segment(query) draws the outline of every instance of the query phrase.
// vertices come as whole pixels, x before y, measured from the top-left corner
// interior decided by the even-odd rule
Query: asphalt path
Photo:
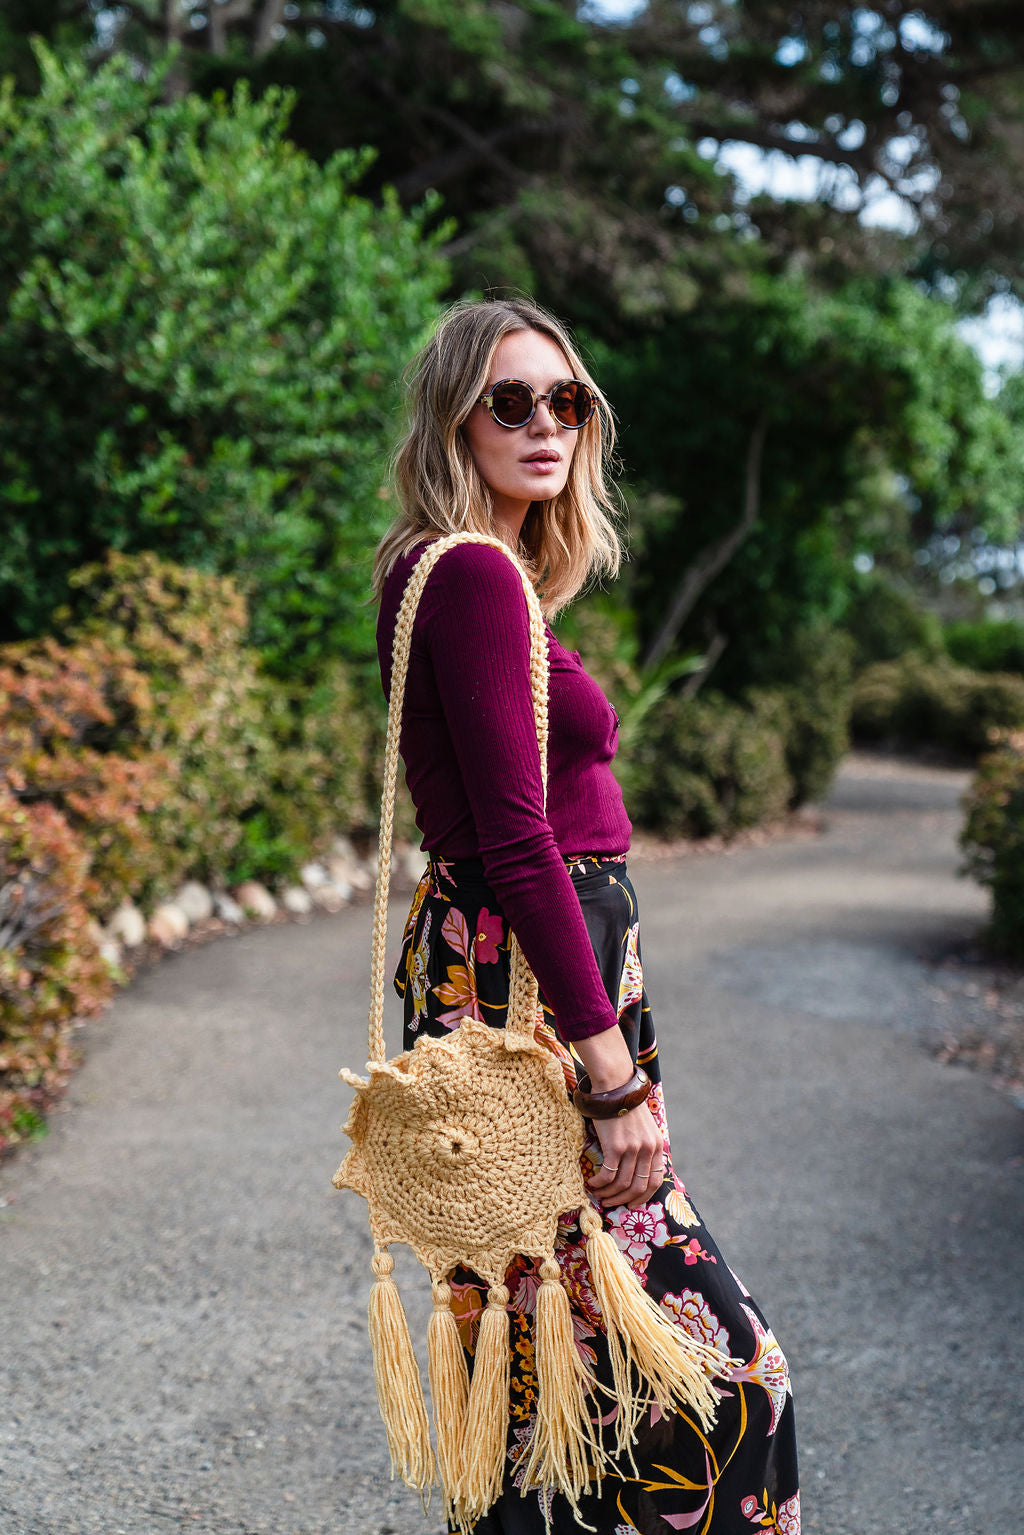
[[[922,1044],[937,1023],[940,959],[969,942],[985,915],[985,894],[955,871],[964,773],[849,756],[825,804],[824,831],[720,854],[633,863],[646,979],[660,1039],[676,1163],[730,1262],[765,1307],[789,1358],[796,1391],[806,1530],[814,1535],[1018,1535],[1024,1527],[1024,1389],[1019,1341],[1024,1327],[1024,1115],[978,1075],[940,1065]],[[370,1245],[362,1200],[329,1184],[346,1143],[339,1130],[350,1096],[335,1072],[364,1062],[370,906],[247,933],[176,954],[141,975],[83,1035],[87,1055],[49,1137],[4,1167],[0,1187],[0,1535],[438,1535],[443,1522],[388,1473],[365,1332]],[[399,1248],[397,1270],[415,1335],[423,1339],[430,1302],[418,1265]],[[392,904],[390,952],[396,952],[409,892]]]

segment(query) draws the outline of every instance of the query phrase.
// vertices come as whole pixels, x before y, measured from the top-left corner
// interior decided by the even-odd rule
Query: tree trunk
[[[705,650],[703,665],[696,671],[688,675],[680,691],[680,697],[686,699],[694,696],[707,679],[728,643],[728,638],[716,629]]]
[[[734,555],[752,529],[758,515],[760,502],[760,477],[763,447],[767,425],[767,412],[762,412],[757,418],[750,436],[746,457],[744,504],[741,518],[734,528],[720,540],[701,551],[684,573],[669,604],[666,614],[643,659],[643,670],[655,666],[671,648],[683,623],[704,591]],[[715,658],[722,652],[719,645]]]

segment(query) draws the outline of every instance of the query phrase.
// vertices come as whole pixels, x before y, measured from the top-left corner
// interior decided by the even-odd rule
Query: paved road
[[[634,867],[647,978],[662,1045],[677,1161],[732,1264],[764,1304],[789,1355],[797,1389],[807,1531],[817,1535],[1018,1535],[1024,1524],[1024,1402],[1019,1341],[1024,1320],[1024,1116],[978,1077],[937,1065],[919,1041],[935,1020],[935,959],[976,932],[986,904],[974,884],[955,877],[958,800],[966,775],[848,757],[829,799],[824,835]],[[5,1169],[0,1231],[0,1522],[1,1535],[437,1535],[441,1522],[386,1473],[364,1325],[370,1250],[361,1200],[330,1188],[349,1091],[334,1076],[339,1063],[361,1064],[370,911],[365,905],[338,916],[251,933],[178,955],[142,976],[88,1032],[88,1058],[50,1137]],[[399,1275],[420,1337],[429,1308],[416,1265],[399,1249]],[[407,901],[392,913],[392,949]]]

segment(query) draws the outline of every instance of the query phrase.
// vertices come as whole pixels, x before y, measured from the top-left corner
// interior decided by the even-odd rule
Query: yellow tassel
[[[599,1482],[606,1466],[606,1458],[591,1416],[595,1380],[576,1348],[569,1298],[563,1286],[558,1262],[549,1257],[542,1262],[536,1306],[535,1355],[538,1384],[537,1414],[524,1469],[524,1486],[554,1487],[565,1495],[573,1509],[576,1524],[582,1524],[577,1501],[592,1479]]]
[[[406,1317],[397,1287],[391,1277],[395,1262],[389,1253],[378,1250],[371,1261],[377,1279],[369,1296],[369,1329],[379,1404],[386,1431],[392,1466],[392,1476],[397,1472],[406,1485],[421,1490],[437,1481],[430,1443],[425,1401]]]
[[[647,1293],[611,1235],[606,1232],[594,1207],[588,1203],[582,1208],[580,1218],[592,1280],[603,1317],[620,1411],[617,1426],[619,1452],[628,1447],[642,1414],[653,1399],[664,1414],[684,1407],[694,1411],[706,1430],[712,1427],[719,1402],[708,1377],[726,1373],[733,1361],[719,1349],[695,1339],[667,1315]]]
[[[673,1187],[665,1197],[665,1208],[670,1217],[678,1224],[687,1229],[698,1226],[699,1222],[693,1209],[684,1193]]]
[[[510,1328],[507,1307],[510,1293],[502,1284],[489,1288],[488,1303],[481,1317],[470,1384],[459,1505],[459,1516],[471,1522],[483,1515],[501,1493],[504,1477],[509,1419],[510,1363]]]
[[[451,1287],[442,1280],[432,1285],[434,1308],[428,1326],[427,1340],[429,1377],[437,1442],[437,1463],[446,1504],[452,1509],[458,1496],[462,1470],[462,1456],[469,1389],[469,1374],[456,1319],[451,1309]]]

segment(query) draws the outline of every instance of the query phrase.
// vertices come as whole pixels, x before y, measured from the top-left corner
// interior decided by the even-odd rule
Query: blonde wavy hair
[[[613,410],[588,371],[565,326],[551,313],[527,298],[459,300],[443,311],[431,336],[402,373],[409,390],[409,426],[389,459],[389,481],[396,491],[402,509],[375,550],[372,585],[378,604],[386,577],[397,559],[425,535],[469,531],[497,536],[514,548],[534,583],[546,617],[550,619],[594,579],[617,574],[623,555],[615,523],[622,506],[609,476],[619,466],[614,458],[615,430]],[[517,544],[494,517],[491,492],[476,468],[462,426],[486,385],[498,345],[505,336],[529,329],[548,336],[564,353],[573,376],[591,385],[598,403],[594,416],[580,432],[564,489],[554,498],[531,502]]]

